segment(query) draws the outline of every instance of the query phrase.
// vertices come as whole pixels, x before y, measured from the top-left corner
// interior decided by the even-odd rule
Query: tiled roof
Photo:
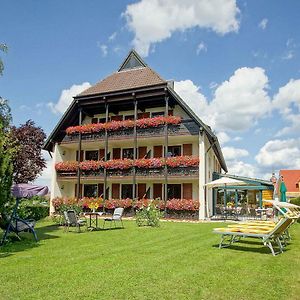
[[[296,183],[298,183],[300,178],[300,170],[280,170],[279,174],[280,176],[282,175],[287,188],[287,192],[299,192],[299,188],[296,187]]]
[[[84,96],[103,93],[118,91],[150,86],[168,83],[163,79],[155,72],[151,68],[147,67],[140,67],[142,68],[137,68],[124,71],[120,71],[112,74],[104,79],[93,86],[84,91],[77,96]]]

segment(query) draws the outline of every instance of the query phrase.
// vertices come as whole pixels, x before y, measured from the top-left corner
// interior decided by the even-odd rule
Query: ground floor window
[[[124,199],[128,198],[132,199],[133,197],[133,185],[131,184],[122,184],[121,194],[121,198]]]
[[[83,196],[86,197],[97,197],[98,192],[98,188],[97,184],[85,184],[84,187],[84,192]]]

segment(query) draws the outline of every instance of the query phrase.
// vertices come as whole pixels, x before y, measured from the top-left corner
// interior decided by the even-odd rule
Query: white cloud
[[[214,89],[218,87],[218,84],[217,83],[213,81],[214,82],[210,82],[209,87],[210,89]]]
[[[289,60],[293,58],[294,56],[294,51],[292,50],[288,50],[282,57],[283,60]]]
[[[108,46],[104,44],[102,44],[98,42],[97,45],[99,47],[101,51],[102,57],[106,57],[108,53]]]
[[[73,97],[77,95],[91,86],[90,82],[85,82],[79,85],[73,85],[68,89],[64,89],[61,93],[60,97],[57,103],[50,102],[46,105],[51,109],[52,112],[56,114],[60,114],[64,113],[73,100]]]
[[[204,95],[200,92],[200,88],[194,84],[191,80],[186,80],[175,83],[175,90],[199,116],[205,122],[218,132],[229,131],[242,131],[251,128],[261,118],[265,117],[272,109],[272,104],[267,92],[268,86],[268,79],[263,68],[249,68],[245,67],[236,70],[234,74],[229,79],[218,86],[214,93],[214,97],[209,104]]]
[[[273,101],[274,108],[278,109],[278,110],[282,115],[285,120],[292,125],[285,127],[278,132],[277,136],[279,136],[290,133],[299,133],[300,129],[300,79],[297,80],[291,79],[287,84],[280,88],[279,87],[278,93],[274,96]]]
[[[44,186],[48,186],[49,190],[51,186],[52,172],[53,172],[52,167],[52,160],[49,155],[46,151],[42,151],[42,154],[46,161],[46,167],[43,171],[41,175],[34,181],[35,184]]]
[[[230,161],[228,162],[227,163],[228,169],[228,173],[234,175],[236,175],[248,177],[257,177],[257,171],[256,167],[250,164],[246,163],[242,161]]]
[[[237,18],[240,13],[235,0],[188,0],[184,1],[180,0],[142,0],[138,2],[128,5],[123,15],[126,19],[129,30],[133,32],[135,36],[133,42],[134,48],[143,56],[147,56],[151,45],[169,38],[176,31],[184,31],[190,28],[198,27],[212,30],[219,34],[225,34],[231,32],[237,32],[239,28],[239,21]]]
[[[238,158],[245,157],[249,155],[249,152],[247,150],[233,147],[223,147],[222,150],[225,160],[237,160]]]
[[[108,40],[110,42],[114,41],[117,35],[117,32],[112,33],[109,37]]]
[[[271,111],[271,102],[267,92],[268,84],[268,79],[263,69],[258,67],[252,68],[243,67],[235,71],[234,75],[230,77],[228,81],[223,82],[216,90],[214,99],[210,104],[210,108],[212,112],[216,112],[214,121],[216,130],[232,130],[236,131],[241,130],[246,130],[252,126],[261,118]]]
[[[300,138],[296,139],[289,139],[281,140],[277,139],[268,141],[259,151],[255,158],[259,165],[263,167],[271,167],[275,169],[288,168],[300,168]]]
[[[174,88],[175,90],[191,108],[195,113],[201,117],[204,115],[207,110],[208,106],[208,105],[207,101],[205,97],[200,91],[200,87],[196,86],[191,80],[184,80],[180,81],[175,81],[174,84]]]
[[[258,27],[264,30],[266,29],[268,23],[268,19],[267,18],[263,18],[265,19],[262,19],[260,23],[259,22]]]
[[[199,53],[202,52],[207,52],[207,46],[202,42],[200,42],[197,47],[196,52],[197,55],[201,54]]]
[[[230,141],[230,136],[225,132],[218,132],[217,134],[218,140],[221,145],[223,145],[229,141]]]

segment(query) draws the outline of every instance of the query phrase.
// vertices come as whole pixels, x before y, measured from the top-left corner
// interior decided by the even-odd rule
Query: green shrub
[[[300,197],[296,197],[298,198],[292,198],[290,201],[290,203],[300,206]]]
[[[46,198],[39,196],[35,196],[29,199],[21,199],[20,202],[18,212],[19,217],[20,217],[24,219],[30,219],[39,220],[48,216],[49,216],[49,202]]]
[[[160,219],[163,215],[163,213],[157,208],[153,202],[154,201],[150,201],[150,203],[146,206],[141,207],[136,213],[136,222],[138,226],[142,226],[144,225],[148,226],[157,227],[159,226]]]

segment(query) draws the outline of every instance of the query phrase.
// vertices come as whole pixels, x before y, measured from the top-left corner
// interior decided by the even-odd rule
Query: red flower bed
[[[152,158],[148,159],[137,159],[135,162],[135,166],[138,168],[144,168],[148,169],[153,168],[160,168],[164,166],[165,164],[164,158]]]
[[[171,210],[180,211],[195,211],[199,210],[199,202],[198,200],[186,199],[170,199],[172,200],[168,200],[166,204],[167,209]]]
[[[199,164],[199,158],[194,156],[179,156],[175,157],[171,157],[167,158],[166,162],[167,166],[172,168],[177,167],[191,167],[198,166]]]
[[[55,167],[56,171],[64,171],[66,172],[77,171],[78,167],[78,162],[76,161],[66,161],[64,162],[60,162],[55,164]]]
[[[128,198],[126,199],[114,199],[106,200],[105,203],[105,208],[108,209],[114,209],[118,207],[129,208],[131,208],[133,205],[133,200]]]
[[[105,123],[89,124],[78,126],[72,126],[67,128],[65,132],[69,135],[72,135],[80,133],[84,134],[97,133],[105,130],[112,131],[117,131],[123,129],[133,128],[135,124],[133,120],[125,120],[121,121],[113,121]],[[170,116],[166,117],[160,116],[159,117],[149,118],[138,119],[136,122],[136,126],[139,128],[143,128],[156,127],[166,124],[177,125],[181,122],[181,118],[177,116]]]
[[[106,161],[84,161],[79,163],[79,168],[83,171],[87,171],[92,170],[96,171],[102,168],[111,169],[118,169],[125,170],[129,169],[134,166],[138,168],[150,169],[153,168],[162,168],[166,163],[169,168],[182,167],[195,167],[199,165],[199,158],[191,156],[179,156],[177,157],[170,157],[165,160],[164,158],[137,159],[135,163],[130,159],[118,159]],[[60,162],[55,165],[56,171],[64,171],[66,172],[77,171],[78,166],[78,162],[74,161],[68,161],[64,162]]]
[[[129,159],[114,159],[116,160],[111,160],[104,162],[104,167],[107,169],[123,169],[121,170],[130,169],[133,165],[133,160]]]
[[[160,209],[163,210],[165,209],[165,204],[164,200],[142,199],[135,201],[129,198],[125,199],[112,199],[104,201],[101,197],[91,198],[85,197],[78,200],[73,197],[57,197],[51,201],[53,205],[57,211],[64,207],[68,207],[75,206],[81,208],[102,208],[104,204],[106,209],[114,209],[118,207],[139,209],[143,207],[147,207],[151,201]],[[166,202],[166,209],[173,211],[199,211],[199,201],[190,199],[171,199]]]
[[[104,167],[104,163],[103,161],[99,161],[89,160],[91,161],[86,161],[80,162],[79,167],[82,171],[87,171],[91,170],[96,171]]]

